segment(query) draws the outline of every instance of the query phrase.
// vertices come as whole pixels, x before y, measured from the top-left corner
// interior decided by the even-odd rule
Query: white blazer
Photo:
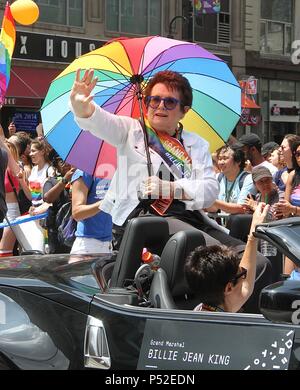
[[[91,117],[87,118],[82,118],[74,117],[80,128],[89,131],[94,135],[104,140],[117,148],[117,160],[118,166],[110,187],[104,199],[101,204],[101,210],[111,214],[113,223],[120,226],[125,222],[127,217],[136,207],[139,203],[137,192],[141,183],[148,177],[147,164],[142,127],[138,120],[128,117],[111,114],[95,104],[96,109]],[[211,206],[217,198],[219,191],[219,185],[214,173],[212,165],[212,160],[210,155],[208,142],[195,134],[183,131],[182,138],[185,148],[192,160],[192,173],[190,178],[184,178],[176,181],[176,187],[181,187],[191,200],[184,201],[187,210],[199,210]],[[150,153],[154,176],[158,171],[162,162],[162,158],[150,149]],[[70,104],[71,110],[73,111],[71,103]]]

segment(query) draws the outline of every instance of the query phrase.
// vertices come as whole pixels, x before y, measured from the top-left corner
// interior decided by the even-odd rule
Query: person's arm
[[[87,204],[87,199],[89,190],[84,181],[81,177],[72,182],[72,214],[73,218],[77,221],[83,220],[94,216],[100,212],[101,212],[100,207],[102,201],[98,201],[92,204]]]
[[[284,199],[289,202],[292,192],[292,183],[295,175],[295,171],[293,171],[289,173],[286,184]]]
[[[32,194],[26,180],[25,175],[25,171],[21,169],[17,176],[19,181],[20,188],[23,190],[25,195],[28,200],[32,200]]]
[[[295,171],[291,171],[289,175],[287,180],[284,198],[274,205],[274,209],[276,218],[279,219],[277,218],[287,217],[291,215],[294,216],[298,214],[297,211],[297,207],[292,205],[290,202],[290,199],[292,191],[292,183],[295,173]]]
[[[221,209],[223,211],[230,214],[244,214],[245,212],[243,205],[235,203],[231,203],[220,200],[216,200],[212,207],[217,210]]]
[[[138,121],[129,117],[115,115],[108,112],[93,102],[93,98],[92,91],[96,85],[98,79],[94,77],[94,70],[87,70],[82,78],[80,80],[80,69],[78,69],[76,73],[76,78],[71,91],[70,98],[70,107],[75,116],[75,120],[79,126],[81,128],[90,132],[97,137],[102,139],[114,146],[118,146],[125,143],[127,139],[130,127],[135,123],[137,128],[141,128]]]
[[[264,222],[268,212],[270,206],[263,203],[259,203],[254,213],[252,218],[252,222],[245,250],[240,263],[240,266],[247,269],[247,275],[243,282],[241,292],[241,300],[240,304],[241,306],[245,303],[252,293],[254,288],[256,269],[257,247],[257,240],[253,234],[257,225]]]
[[[47,182],[45,183],[43,193],[43,199],[45,202],[52,203],[56,201],[65,188],[66,184],[70,181],[72,176],[76,169],[75,168],[71,168],[64,176],[61,181],[57,181],[57,183],[51,188],[47,188]]]
[[[47,211],[51,205],[52,204],[46,203],[48,202],[44,202],[40,205],[35,207],[36,206],[31,206],[29,210],[29,214],[34,216],[37,215],[42,214],[46,212],[48,212]]]

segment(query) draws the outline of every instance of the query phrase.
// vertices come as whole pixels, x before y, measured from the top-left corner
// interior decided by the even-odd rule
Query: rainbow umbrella
[[[138,100],[139,94],[145,87],[148,80],[156,73],[163,70],[170,70],[179,72],[188,79],[193,89],[193,106],[182,122],[185,130],[197,133],[209,142],[211,151],[214,151],[226,142],[240,117],[241,107],[241,88],[226,63],[221,59],[196,44],[155,36],[141,38],[123,38],[113,41],[98,49],[76,59],[52,82],[41,110],[43,124],[46,138],[63,159],[89,173],[101,177],[106,168],[115,164],[115,155],[111,146],[79,128],[74,120],[68,104],[70,91],[74,82],[76,70],[93,68],[99,80],[94,90],[94,101],[108,111],[120,115],[125,115],[137,118],[141,117],[141,110],[145,109]]]

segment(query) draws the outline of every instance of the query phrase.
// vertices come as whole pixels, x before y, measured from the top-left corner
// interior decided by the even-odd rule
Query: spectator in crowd
[[[20,214],[18,199],[18,194],[21,187],[25,193],[30,197],[30,192],[26,182],[24,178],[23,171],[18,164],[18,154],[17,149],[14,144],[9,142],[5,142],[7,149],[10,163],[6,170],[5,175],[5,198],[7,206],[7,212],[6,217],[8,221],[12,221],[17,218]],[[11,256],[13,253],[13,251],[16,240],[14,233],[10,227],[4,227],[3,234],[0,243],[0,256]]]
[[[30,207],[29,211],[31,215],[36,215],[41,214],[47,211],[50,205],[49,203],[43,201],[43,187],[45,182],[48,177],[54,175],[54,169],[50,166],[49,155],[51,148],[46,142],[42,140],[35,139],[31,142],[30,151],[30,155],[32,162],[34,165],[31,171],[31,173],[28,179],[29,186],[31,193],[32,206]]]
[[[262,166],[258,166],[253,169],[252,174],[252,178],[257,190],[257,194],[254,201],[251,197],[247,201],[247,205],[252,212],[257,208],[259,202],[263,202],[270,205],[270,207],[265,219],[265,222],[270,222],[276,220],[275,207],[279,200],[279,190],[273,182],[272,175],[268,168]],[[259,250],[262,254],[270,259],[273,265],[272,269],[273,279],[274,281],[278,281],[282,272],[282,256],[277,252],[277,248],[265,240],[260,240]],[[243,225],[243,229],[245,228]]]
[[[118,150],[119,163],[124,158],[128,163],[128,169],[124,169],[119,165],[108,192],[101,203],[101,210],[111,214],[117,238],[122,238],[127,221],[146,212],[166,217],[172,231],[180,230],[188,224],[188,228],[194,227],[202,231],[208,245],[221,242],[230,246],[238,246],[242,243],[226,234],[203,213],[203,209],[211,206],[216,199],[218,192],[218,183],[215,177],[207,142],[197,135],[184,131],[180,122],[191,107],[193,97],[191,87],[187,79],[178,73],[170,71],[162,71],[155,74],[148,83],[144,91],[144,100],[147,112],[147,125],[145,130],[149,138],[149,149],[145,151],[143,130],[139,120],[109,113],[93,102],[92,92],[97,82],[93,70],[87,70],[81,78],[79,69],[70,94],[70,104],[78,125],[98,137],[115,146]],[[270,262],[260,255],[257,270],[258,274],[263,270],[261,282],[268,284]],[[153,175],[148,176],[146,153],[149,151],[153,164]],[[128,174],[134,169],[137,174]]]
[[[185,264],[184,271],[186,279],[191,290],[199,299],[200,304],[193,309],[197,311],[228,312],[238,312],[249,298],[253,292],[255,279],[255,275],[257,252],[257,241],[253,234],[255,230],[256,225],[263,222],[270,206],[260,203],[253,214],[253,218],[245,250],[241,260],[234,250],[223,246],[214,245],[209,247],[205,246],[201,246],[195,249],[188,257]]]
[[[262,144],[258,135],[253,133],[242,135],[239,139],[235,146],[243,149],[245,156],[250,162],[252,167],[252,171],[255,167],[262,166],[268,168],[273,176],[277,172],[277,168],[269,162],[264,159],[261,152]],[[228,220],[227,226],[230,231],[230,235],[245,242],[246,242],[248,233],[250,227],[252,216],[245,214],[238,214],[234,215],[231,215]],[[256,188],[254,184],[252,188],[249,192],[250,198],[256,194]],[[245,207],[245,212],[249,211],[248,207]]]
[[[234,214],[244,213],[244,204],[248,194],[251,192],[253,185],[251,175],[244,171],[245,163],[245,159],[244,152],[234,146],[225,146],[218,150],[217,155],[219,168],[221,172],[218,177],[218,180],[220,184],[220,189],[218,198],[208,210],[211,212],[217,212],[219,209],[227,213]]]
[[[274,184],[272,175],[269,169],[263,166],[255,166],[252,171],[252,178],[253,182],[256,186],[257,192],[255,200],[250,196],[246,201],[246,203],[249,207],[252,212],[257,208],[258,203],[263,202],[267,204],[272,205],[276,204],[279,200],[279,195],[277,187]]]
[[[291,146],[297,141],[300,141],[300,136],[299,136],[295,134],[287,134],[283,139],[279,148],[280,153],[283,159],[283,161],[285,165],[286,166],[282,168],[275,174],[274,179],[274,181],[277,186],[282,193],[286,192],[285,191],[287,181],[289,173],[294,170],[293,166]]]
[[[300,216],[300,139],[299,139],[291,144],[291,148],[292,162],[292,166],[293,170],[288,174],[288,178],[286,184],[284,199],[279,201],[275,206],[275,211],[277,218],[287,217],[292,216]],[[286,257],[285,259],[284,272],[286,274],[291,274],[295,268],[294,264],[291,260]]]
[[[258,135],[254,133],[246,134],[239,138],[238,142],[236,145],[242,148],[245,154],[245,156],[250,162],[253,168],[260,165],[267,167],[271,172],[273,176],[277,172],[277,168],[268,161],[266,161],[262,155],[261,151],[262,145],[261,141]]]
[[[291,147],[292,159],[292,169],[288,176],[285,192],[284,199],[279,202],[276,206],[276,214],[278,218],[285,217],[294,216],[300,214],[300,139],[293,143]]]
[[[32,166],[32,162],[30,156],[30,147],[32,140],[26,132],[21,131],[11,136],[8,140],[16,146],[18,151],[19,159],[19,160],[24,171],[26,181],[28,178],[31,172]]]
[[[30,153],[30,145],[32,140],[26,132],[21,131],[9,137],[9,142],[13,143],[17,147],[19,158],[19,165],[22,166],[24,179],[28,185],[28,177],[30,176],[32,165],[31,159],[29,155]],[[28,212],[28,211],[31,206],[31,195],[28,199],[28,194],[27,196],[21,187],[18,195],[19,205],[20,211],[22,215]]]
[[[51,205],[48,210],[48,214],[45,227],[48,232],[48,237],[49,253],[68,253],[71,249],[59,243],[57,233],[56,217],[61,207],[66,203],[71,201],[71,179],[76,169],[69,164],[65,162],[57,155],[52,158],[51,162],[54,169],[54,177],[48,177],[45,182],[43,188],[43,200]]]
[[[110,214],[101,211],[101,203],[109,187],[110,180],[95,178],[80,170],[76,170],[72,178],[72,216],[77,222],[76,238],[73,245],[70,254],[105,253],[110,253],[112,249],[112,220]]]
[[[272,163],[271,158],[272,153],[279,148],[279,145],[275,142],[273,140],[262,145],[261,152],[261,153],[265,160],[270,162],[271,163]]]

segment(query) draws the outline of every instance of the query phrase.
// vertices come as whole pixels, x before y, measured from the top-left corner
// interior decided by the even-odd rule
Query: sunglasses
[[[164,104],[164,108],[167,110],[171,110],[175,109],[178,103],[180,103],[181,102],[177,99],[172,97],[161,98],[163,97],[157,96],[147,96],[145,100],[146,101],[146,105],[152,107],[150,108],[157,109],[160,105],[160,104],[162,100]]]
[[[300,157],[300,151],[296,151],[294,154],[295,157],[298,158]]]
[[[237,283],[238,279],[243,278],[241,279],[246,279],[247,275],[247,269],[243,267],[241,267],[241,271],[238,273],[237,274],[235,277],[230,280],[235,284]]]

